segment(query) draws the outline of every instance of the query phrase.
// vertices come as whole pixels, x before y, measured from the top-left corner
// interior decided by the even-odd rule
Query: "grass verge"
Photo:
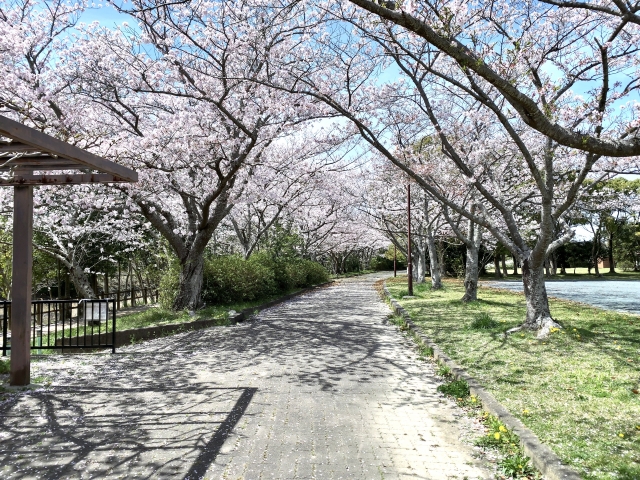
[[[479,292],[480,301],[466,304],[459,301],[465,291],[459,281],[446,281],[444,289],[433,291],[425,284],[415,289],[416,299],[401,300],[406,290],[406,277],[387,280],[388,289],[409,313],[416,324],[454,360],[482,383],[496,398],[528,427],[564,461],[575,469],[586,479],[610,479],[637,480],[640,476],[640,377],[638,369],[640,357],[640,317],[606,311],[569,301],[551,300],[552,315],[565,327],[544,341],[537,341],[532,333],[520,333],[506,337],[504,331],[521,323],[525,313],[524,297],[518,293],[482,288]]]

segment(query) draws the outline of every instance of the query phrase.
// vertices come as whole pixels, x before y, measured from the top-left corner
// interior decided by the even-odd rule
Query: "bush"
[[[464,398],[470,395],[469,387],[466,381],[462,380],[455,380],[448,383],[446,383],[437,387],[437,391],[449,396],[457,398]]]
[[[315,285],[329,281],[329,274],[327,270],[320,264],[316,262],[308,260],[301,261],[301,266],[304,271],[306,275],[305,284],[304,286],[308,286]]]
[[[205,259],[203,278],[202,299],[208,305],[224,305],[238,302],[253,301],[295,289],[314,285],[328,281],[329,276],[327,270],[319,263],[307,260],[275,258],[267,252],[260,252],[246,260],[239,256],[219,256]],[[180,267],[178,262],[174,262],[162,278],[160,284],[160,305],[166,309],[171,308],[179,288]]]
[[[479,330],[486,329],[491,329],[495,328],[499,326],[498,322],[493,319],[488,313],[484,312],[476,317],[472,322],[470,326],[473,329]]]
[[[202,297],[207,304],[227,304],[235,302],[250,301],[271,295],[277,291],[274,271],[262,263],[254,261],[246,261],[242,258],[237,256],[224,256],[205,260]]]
[[[162,308],[167,309],[171,309],[174,301],[178,294],[179,290],[180,267],[179,262],[175,261],[170,264],[169,268],[160,279],[159,294],[159,303]]]

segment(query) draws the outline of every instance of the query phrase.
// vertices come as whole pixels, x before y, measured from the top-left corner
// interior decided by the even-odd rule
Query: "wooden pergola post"
[[[30,373],[32,272],[33,256],[32,245],[33,223],[33,185],[70,185],[92,183],[117,183],[136,182],[138,177],[135,171],[100,157],[0,115],[0,186],[10,186],[14,188],[13,251],[11,301],[11,352],[10,385],[22,386],[30,384]]]
[[[11,358],[10,385],[28,385],[30,381],[30,343],[33,253],[32,248],[33,216],[33,186],[14,186],[13,242],[12,279],[11,300],[12,304],[11,313]]]

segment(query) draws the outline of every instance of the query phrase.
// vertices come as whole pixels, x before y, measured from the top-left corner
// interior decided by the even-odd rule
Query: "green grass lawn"
[[[418,326],[453,359],[481,382],[504,405],[559,455],[562,460],[573,467],[586,479],[640,479],[640,394],[635,393],[640,389],[640,317],[606,311],[570,301],[551,299],[551,314],[565,327],[544,341],[537,341],[533,333],[518,333],[505,338],[504,331],[521,323],[526,313],[523,294],[485,288],[479,290],[479,301],[468,304],[459,301],[465,291],[460,281],[446,280],[444,290],[431,291],[429,284],[416,285],[416,299],[400,300],[406,293],[406,278],[387,279],[387,288],[410,314]],[[472,322],[480,317],[482,321],[475,324],[488,325],[487,315],[497,323],[493,328],[471,329]]]

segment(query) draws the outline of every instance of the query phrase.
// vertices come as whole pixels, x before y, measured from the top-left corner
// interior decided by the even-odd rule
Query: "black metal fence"
[[[115,354],[116,336],[116,313],[117,303],[116,299],[98,299],[94,300],[36,300],[32,302],[31,341],[31,350],[98,349],[111,348]],[[2,355],[6,356],[11,347],[11,301],[0,301],[0,311],[2,315]]]

